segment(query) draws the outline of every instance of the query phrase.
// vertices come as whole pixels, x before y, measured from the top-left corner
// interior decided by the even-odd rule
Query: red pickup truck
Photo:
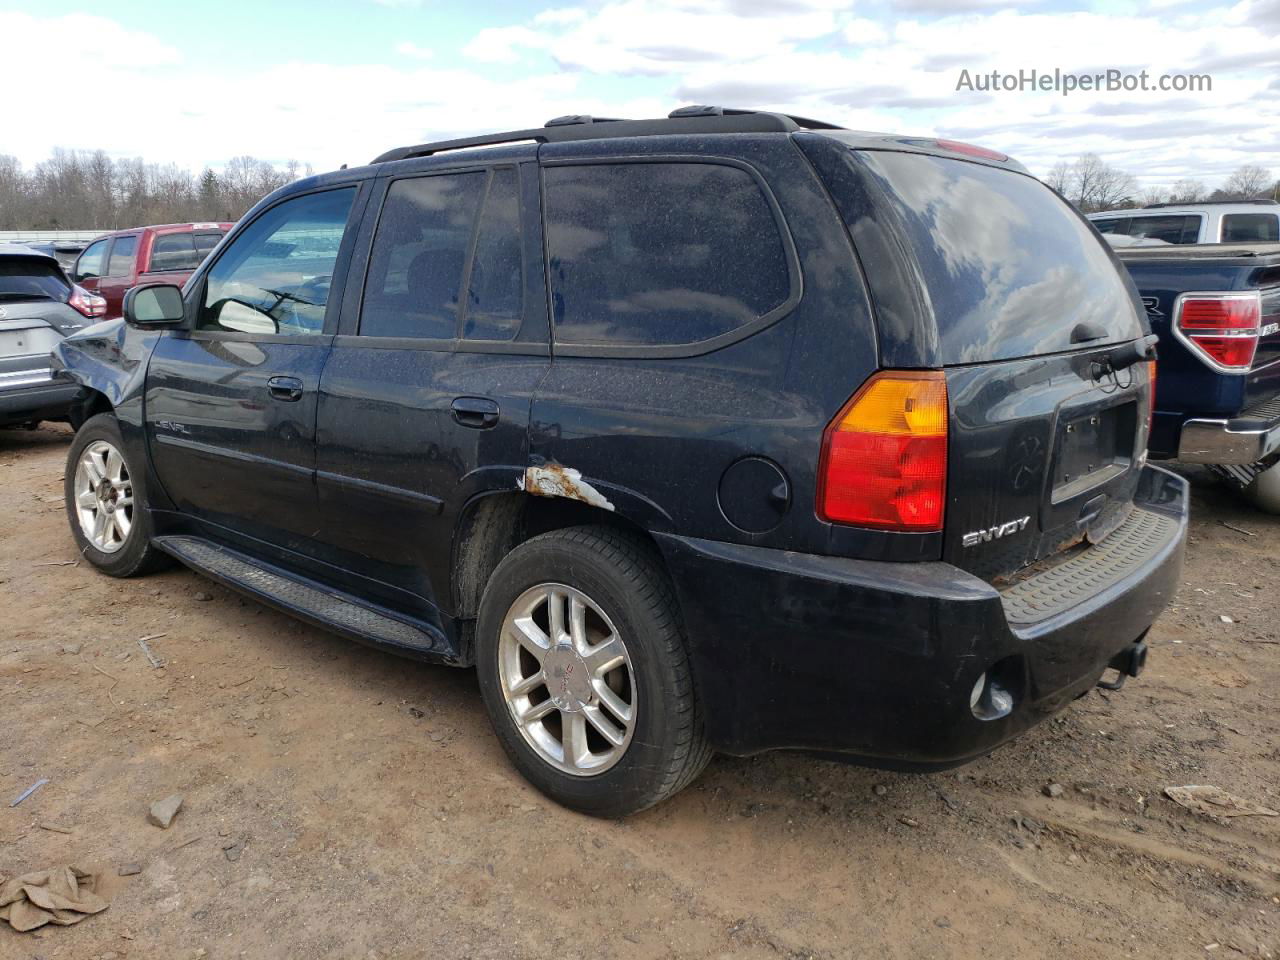
[[[230,229],[234,224],[209,222],[149,226],[117,231],[95,239],[78,257],[72,272],[72,281],[107,300],[107,318],[121,316],[124,293],[140,283],[165,283],[182,285],[204,258]]]

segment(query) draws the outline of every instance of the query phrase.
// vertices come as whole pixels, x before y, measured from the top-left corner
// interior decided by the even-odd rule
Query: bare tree
[[[1080,155],[1073,163],[1060,162],[1054,166],[1045,181],[1068,198],[1076,207],[1085,212],[1093,212],[1112,209],[1132,203],[1132,198],[1138,189],[1136,181],[1132,175],[1108,165],[1097,154],[1088,153]]]
[[[137,158],[113,160],[103,151],[57,150],[28,173],[13,156],[0,155],[0,229],[59,229],[106,230],[163,222],[234,220],[266,194],[298,178],[304,166],[293,160],[282,170],[253,157],[238,157],[227,163],[222,176],[206,168],[198,178],[188,171],[173,165],[162,166]]]
[[[1238,168],[1224,183],[1221,189],[1225,199],[1251,199],[1264,196],[1272,185],[1272,178],[1269,170],[1257,165],[1247,164]]]
[[[1206,193],[1206,189],[1203,182],[1197,179],[1185,178],[1177,181],[1172,186],[1169,198],[1171,202],[1186,203],[1192,203],[1204,200]]]

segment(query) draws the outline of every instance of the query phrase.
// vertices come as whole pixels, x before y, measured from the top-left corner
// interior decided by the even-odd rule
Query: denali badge
[[[966,548],[997,539],[1020,532],[1025,529],[1030,519],[1029,515],[1019,519],[977,531],[964,534],[962,538],[962,546]]]

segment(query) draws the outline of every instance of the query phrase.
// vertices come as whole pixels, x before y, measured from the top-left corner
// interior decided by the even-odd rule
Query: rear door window
[[[1152,216],[1136,216],[1132,218],[1128,232],[1130,236],[1157,240],[1169,244],[1193,244],[1198,242],[1201,219],[1200,215],[1154,215]]]
[[[457,335],[461,283],[486,182],[485,171],[408,178],[393,182],[388,191],[372,244],[359,329],[362,336],[452,339]]]
[[[193,270],[199,264],[204,255],[197,252],[193,239],[193,235],[189,233],[157,234],[152,243],[148,272],[160,272]]]
[[[191,234],[194,246],[201,259],[209,253],[222,239],[225,233],[220,231],[208,231],[206,232],[195,232]]]
[[[493,172],[481,214],[470,273],[461,336],[469,340],[510,340],[516,336],[523,313],[523,261],[520,226],[518,180],[515,168],[499,168]]]
[[[1221,243],[1255,243],[1280,241],[1280,215],[1268,213],[1245,213],[1243,214],[1227,214],[1222,217]]]
[[[109,256],[107,276],[112,277],[121,277],[130,275],[133,270],[135,261],[138,237],[134,235],[117,237],[114,241]]]
[[[559,344],[644,346],[697,344],[750,324],[785,304],[792,293],[787,254],[773,210],[752,174],[740,168],[720,164],[661,162],[552,166],[544,170],[546,235],[556,339]]]
[[[903,227],[926,291],[939,336],[943,364],[977,363],[1079,349],[1070,339],[1075,325],[1085,322],[1101,327],[1107,337],[1090,343],[1118,342],[1141,336],[1141,322],[1126,285],[1105,244],[1077,213],[1040,181],[1020,173],[956,159],[887,151],[856,151]],[[847,218],[856,204],[841,203]],[[850,223],[856,237],[861,224]],[[874,291],[878,278],[870,276]]]
[[[75,280],[80,280],[101,277],[103,270],[105,253],[110,240],[105,239],[94,242],[86,248],[80,256],[75,271]]]

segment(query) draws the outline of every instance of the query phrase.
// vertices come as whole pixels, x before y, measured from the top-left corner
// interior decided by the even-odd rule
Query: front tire
[[[153,571],[165,565],[168,559],[153,547],[150,517],[146,505],[142,464],[134,464],[128,455],[114,414],[104,413],[90,418],[78,429],[71,445],[64,474],[64,498],[71,531],[81,555],[99,570],[114,577],[129,577]]]
[[[579,527],[555,531],[534,538],[516,548],[497,566],[486,588],[479,611],[476,654],[480,686],[494,730],[515,766],[539,790],[562,805],[595,816],[619,818],[652,806],[693,782],[712,755],[704,736],[677,607],[667,574],[650,545],[606,527]]]

